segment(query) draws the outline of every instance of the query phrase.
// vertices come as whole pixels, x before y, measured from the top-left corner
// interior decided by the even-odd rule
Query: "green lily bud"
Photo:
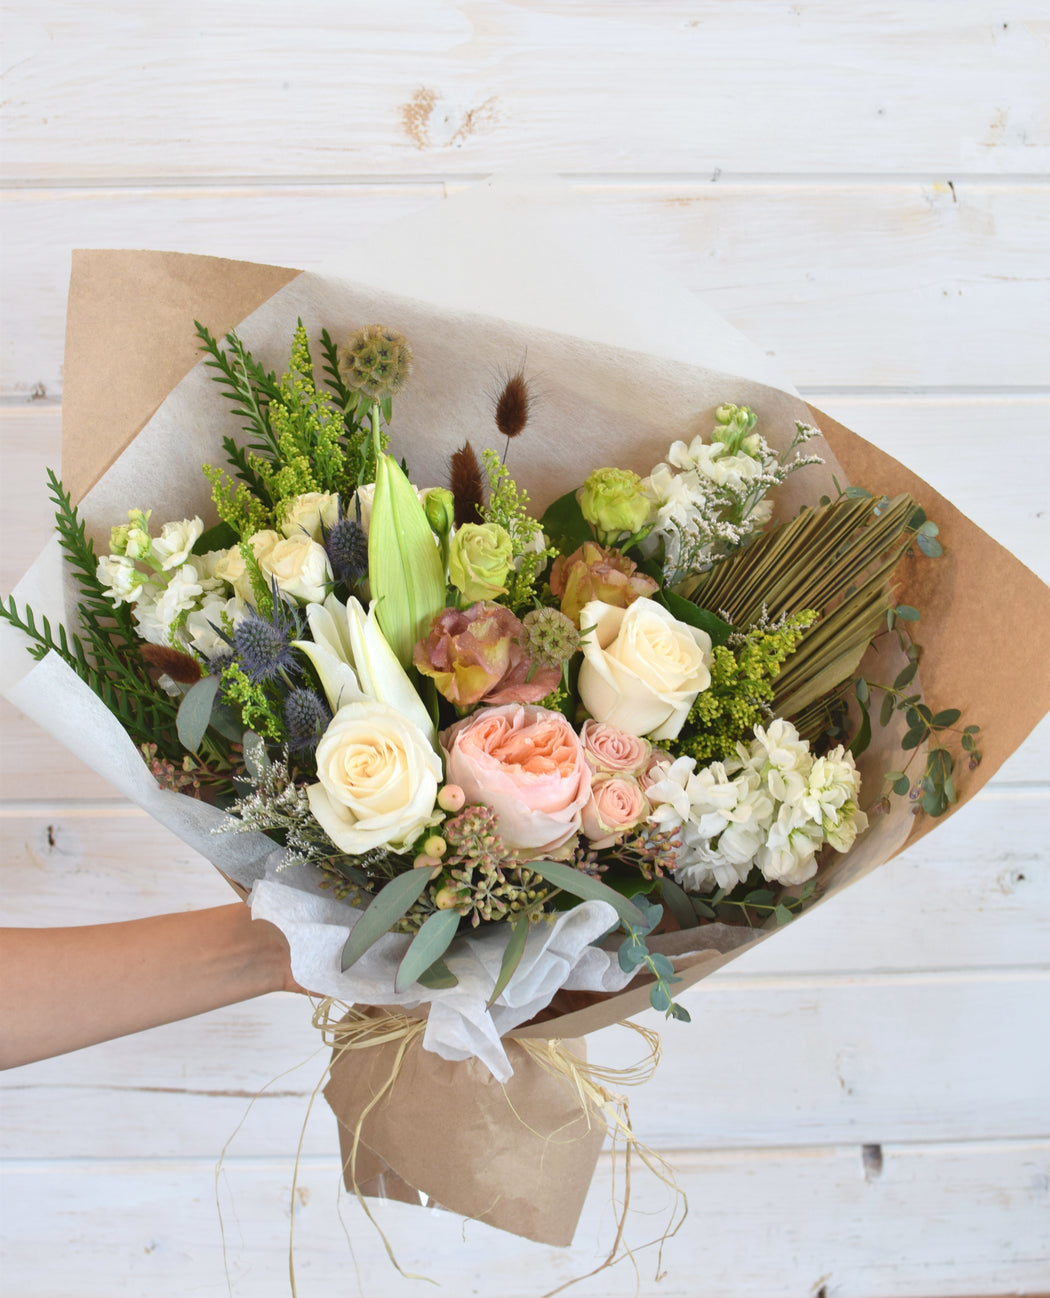
[[[402,470],[388,454],[378,457],[374,499],[368,538],[369,581],[377,619],[384,636],[404,668],[411,663],[415,642],[426,637],[432,620],[445,608],[446,583],[443,565],[423,505]]]

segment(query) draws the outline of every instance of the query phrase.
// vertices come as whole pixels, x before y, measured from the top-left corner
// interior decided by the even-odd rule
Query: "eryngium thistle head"
[[[285,700],[284,715],[289,747],[294,752],[313,751],[332,719],[332,714],[324,700],[312,689],[301,687],[290,691]]]
[[[347,388],[362,393],[376,401],[393,396],[406,382],[412,366],[412,354],[404,335],[380,325],[371,325],[358,330],[337,350],[337,365],[339,374]]]
[[[253,685],[269,680],[282,673],[291,674],[300,671],[290,641],[299,635],[295,620],[282,600],[275,595],[272,620],[262,616],[251,608],[235,628],[231,640],[234,654]]]
[[[542,608],[530,611],[522,620],[525,636],[522,646],[529,657],[545,666],[558,668],[572,656],[581,645],[580,633],[571,619],[556,608]]]
[[[368,572],[368,547],[367,536],[363,528],[355,519],[342,518],[324,534],[324,545],[337,581],[352,585],[361,580]]]

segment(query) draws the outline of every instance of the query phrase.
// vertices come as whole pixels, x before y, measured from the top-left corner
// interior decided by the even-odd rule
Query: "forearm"
[[[247,905],[239,904],[120,923],[56,929],[0,929],[0,1067],[12,1067],[197,1014],[275,990],[294,987],[290,975],[287,944],[279,930],[264,921],[252,921]]]

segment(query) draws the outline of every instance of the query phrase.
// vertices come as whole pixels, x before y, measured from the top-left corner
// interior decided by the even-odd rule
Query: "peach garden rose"
[[[441,742],[446,754],[446,781],[463,789],[467,802],[488,805],[499,817],[499,831],[507,848],[539,854],[557,849],[580,830],[581,815],[591,793],[591,775],[580,741],[564,716],[539,706],[513,704],[484,708],[442,732]]]

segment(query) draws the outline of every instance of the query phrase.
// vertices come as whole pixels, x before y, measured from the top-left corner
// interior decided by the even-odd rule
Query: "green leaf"
[[[649,968],[662,980],[672,979],[674,975],[674,968],[669,958],[662,953],[657,952],[650,955],[648,959]]]
[[[965,728],[963,733],[967,735],[976,735],[980,730],[980,726],[976,725],[967,725]]]
[[[932,727],[940,729],[953,726],[961,717],[961,711],[958,709],[947,709],[934,714],[930,723]]]
[[[645,963],[649,953],[644,941],[628,938],[621,943],[617,956],[620,967],[624,972],[630,972]]]
[[[666,588],[656,594],[655,598],[663,603],[670,613],[679,621],[706,632],[710,636],[713,645],[724,645],[733,631],[733,627],[722,619],[672,591]]]
[[[504,952],[498,976],[486,1007],[490,1008],[506,988],[521,959],[525,949],[530,923],[529,914],[521,914],[514,923],[509,940]]]
[[[870,690],[867,682],[864,678],[858,677],[855,683],[855,691],[858,702],[866,707],[870,701]]]
[[[430,879],[430,869],[411,869],[391,879],[373,899],[351,931],[342,953],[341,968],[343,972],[350,967],[381,937],[386,934],[420,897]]]
[[[225,521],[221,521],[202,533],[192,548],[192,552],[196,555],[202,555],[215,551],[228,549],[238,544],[240,539],[239,534],[230,524]]]
[[[932,817],[936,817],[942,814],[947,808],[947,802],[942,791],[932,790],[924,794],[922,800],[923,809]]]
[[[897,617],[905,621],[916,621],[920,620],[920,612],[912,606],[908,605],[897,605],[894,611]]]
[[[919,662],[910,662],[901,672],[900,670],[893,682],[893,689],[903,689],[906,685],[910,685],[911,681],[915,679],[915,672],[919,670]]]
[[[177,732],[179,740],[189,752],[197,752],[209,724],[216,695],[221,682],[219,676],[208,676],[195,683],[184,696],[178,710],[176,721]]]
[[[672,879],[665,877],[660,882],[660,893],[661,899],[666,905],[671,915],[682,929],[689,929],[697,926],[697,918],[691,900],[682,888]]]
[[[553,546],[563,555],[571,554],[587,541],[594,539],[592,530],[584,518],[574,489],[553,502],[545,512],[540,521],[544,531]]]
[[[793,915],[790,909],[782,903],[775,906],[774,915],[777,925],[781,926],[789,922],[793,919]]]
[[[914,727],[907,732],[901,741],[901,746],[905,751],[917,748],[921,742],[925,739],[927,732],[925,727],[915,729]]]
[[[864,487],[858,486],[848,486],[843,493],[847,498],[854,499],[872,499],[872,493]]]
[[[717,919],[717,913],[713,907],[706,902],[698,898],[692,897],[691,902],[697,914],[709,919],[713,920]]]
[[[922,534],[929,537],[936,537],[939,533],[939,529],[937,524],[924,518],[917,530]]]
[[[417,977],[416,982],[420,985],[429,989],[447,989],[457,985],[459,980],[442,959],[438,959],[426,970]]]
[[[904,796],[908,793],[910,786],[910,781],[907,775],[901,773],[894,781],[892,787],[893,792],[898,796]]]
[[[743,899],[745,905],[766,907],[774,905],[775,900],[775,895],[772,891],[765,889],[756,889],[747,893]]]
[[[800,891],[799,896],[800,901],[806,901],[815,893],[817,885],[816,879],[812,878],[804,883]]]
[[[650,990],[650,1003],[653,1008],[661,1012],[670,1012],[672,1003],[671,995],[665,983],[657,981]]]
[[[882,728],[887,727],[892,719],[895,703],[893,695],[887,692],[883,698],[880,710],[880,724]]]
[[[672,1003],[667,1012],[669,1017],[682,1022],[691,1022],[691,1016],[687,1010],[678,1003]]]
[[[920,533],[916,539],[917,546],[921,553],[929,558],[940,557],[943,553],[943,548],[940,542],[933,537]]]
[[[860,706],[861,718],[860,725],[849,746],[849,750],[855,758],[864,752],[870,744],[872,735],[872,729],[870,715],[867,708],[862,705]]]
[[[459,924],[460,916],[456,910],[439,910],[429,915],[415,935],[398,968],[394,982],[395,991],[400,994],[417,981],[419,975],[431,967],[435,961],[442,957],[454,938]]]
[[[602,900],[614,907],[622,922],[637,928],[644,928],[647,917],[639,908],[615,891],[596,879],[564,864],[545,860],[528,862],[528,868],[536,872],[548,882],[570,894],[584,900]]]

